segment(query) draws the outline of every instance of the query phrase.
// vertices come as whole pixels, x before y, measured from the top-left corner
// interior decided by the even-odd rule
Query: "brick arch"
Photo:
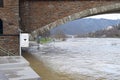
[[[84,10],[77,13],[75,13],[71,15],[69,15],[61,19],[59,19],[51,23],[46,25],[41,28],[37,29],[32,32],[31,33],[31,38],[33,38],[37,37],[38,33],[40,32],[44,33],[44,32],[56,27],[63,24],[67,23],[67,22],[82,18],[90,16],[95,15],[101,14],[108,13],[118,12],[120,9],[120,3],[116,3],[114,4],[113,4],[105,6],[97,7],[89,9]]]

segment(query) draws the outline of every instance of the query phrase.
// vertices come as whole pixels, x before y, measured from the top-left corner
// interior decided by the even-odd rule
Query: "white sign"
[[[20,47],[29,47],[29,34],[27,33],[21,33],[20,36]]]

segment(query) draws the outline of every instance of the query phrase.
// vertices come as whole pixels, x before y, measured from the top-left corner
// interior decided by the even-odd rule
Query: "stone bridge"
[[[31,33],[32,37],[34,38],[38,35],[39,31],[41,33],[43,33],[59,25],[64,24],[69,21],[70,21],[85,17],[99,14],[119,12],[120,8],[120,0],[81,0],[0,0],[0,47],[3,47],[1,48],[0,49],[0,55],[3,54],[3,49],[18,55],[19,53],[19,34],[22,28],[23,32],[27,32]],[[4,53],[6,53],[5,51]]]
[[[109,0],[111,1],[103,0],[73,0],[62,0],[56,1],[58,0],[53,1],[48,0],[44,1],[40,0],[20,0],[20,13],[22,30],[26,31],[24,32],[29,32],[34,37],[36,37],[39,32],[45,33],[44,32],[49,30],[59,25],[64,24],[69,21],[75,20],[81,18],[94,15],[108,13],[119,13],[120,7],[120,1],[118,0],[119,1]]]

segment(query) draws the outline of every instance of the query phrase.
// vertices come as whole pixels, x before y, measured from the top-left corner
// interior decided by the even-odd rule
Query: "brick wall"
[[[0,46],[5,49],[10,51],[11,52],[12,52],[18,55],[19,51],[18,49],[19,47],[19,41],[18,36],[15,36],[19,34],[19,30],[18,32],[19,26],[19,0],[3,0],[3,7],[0,7],[0,18],[3,22],[3,34],[0,34]]]
[[[41,0],[21,0],[20,3],[20,11],[22,26],[23,26],[22,29],[27,32],[32,32],[34,30],[44,26],[50,23],[67,16],[81,11],[95,7],[104,6],[102,5],[107,5],[115,3],[117,3],[117,1],[112,1],[114,0],[109,1],[105,0],[97,0],[99,1],[95,0],[90,1],[88,0],[73,0],[75,1],[69,0],[63,0],[59,1],[55,0],[56,1],[49,0],[45,1]],[[118,2],[120,2],[119,0]]]
[[[19,55],[19,36],[15,35],[17,36],[0,36],[0,45],[3,49],[4,47],[4,51],[5,50],[12,53],[16,55]],[[0,55],[8,55],[2,51],[0,51]]]
[[[3,22],[3,29],[4,29],[3,33],[6,34],[18,34],[18,30],[19,26],[18,28],[19,24],[19,20],[18,22],[19,18],[19,11],[18,0],[4,0],[4,2],[3,7],[0,7],[0,18]]]

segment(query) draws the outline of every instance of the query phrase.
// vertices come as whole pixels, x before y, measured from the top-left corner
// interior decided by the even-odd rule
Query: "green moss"
[[[50,38],[41,38],[40,41],[41,44],[44,44],[52,41],[51,40]]]

